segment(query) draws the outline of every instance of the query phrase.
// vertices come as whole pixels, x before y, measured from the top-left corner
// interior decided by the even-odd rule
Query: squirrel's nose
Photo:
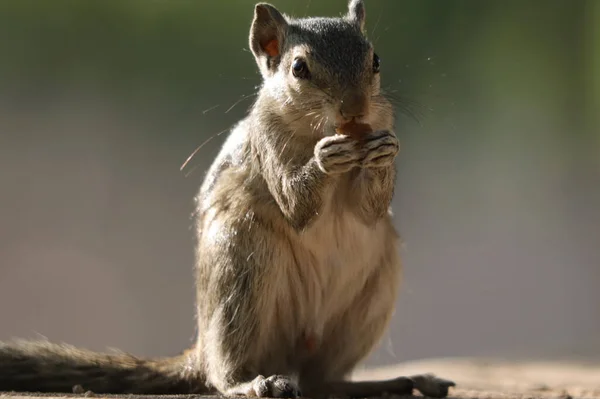
[[[340,113],[343,118],[349,120],[354,118],[358,119],[364,117],[368,112],[368,100],[366,95],[362,93],[349,93],[342,98],[340,105]]]

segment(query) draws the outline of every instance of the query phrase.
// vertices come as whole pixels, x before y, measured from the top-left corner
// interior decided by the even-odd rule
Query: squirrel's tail
[[[175,394],[208,393],[203,379],[190,363],[191,350],[173,358],[153,359],[141,359],[124,353],[110,354],[98,353],[63,344],[55,344],[44,341],[17,341],[10,343],[0,342],[0,391],[13,391],[71,393],[75,390],[91,391],[95,393],[134,394]]]

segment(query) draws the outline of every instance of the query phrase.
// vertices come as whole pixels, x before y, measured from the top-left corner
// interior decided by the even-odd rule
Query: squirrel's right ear
[[[263,75],[267,75],[275,70],[279,62],[288,24],[284,16],[272,5],[265,3],[260,3],[255,5],[254,17],[250,31],[249,44],[258,65]]]
[[[365,8],[363,0],[350,0],[348,6],[348,11],[347,18],[359,26],[361,32],[364,28],[366,16]]]

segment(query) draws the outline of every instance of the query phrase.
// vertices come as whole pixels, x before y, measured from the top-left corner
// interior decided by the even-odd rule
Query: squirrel
[[[362,0],[350,0],[347,13],[339,17],[291,18],[267,3],[256,3],[248,41],[263,79],[259,93],[247,116],[233,127],[208,172],[195,199],[197,319],[198,331],[194,346],[174,358],[145,359],[122,353],[103,354],[45,341],[16,341],[0,344],[0,391],[71,392],[75,387],[98,393],[157,394],[216,394],[261,397],[319,397],[335,395],[365,397],[389,394],[411,394],[415,389],[428,396],[444,398],[455,383],[428,373],[378,381],[351,381],[347,377],[380,340],[392,317],[402,273],[398,234],[393,225],[390,207],[395,185],[395,160],[399,150],[393,106],[380,89],[380,61],[365,33],[365,7]]]

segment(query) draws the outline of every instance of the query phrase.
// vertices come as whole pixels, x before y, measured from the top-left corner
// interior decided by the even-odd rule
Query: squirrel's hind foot
[[[227,393],[233,395],[242,395],[251,397],[266,398],[290,398],[294,399],[300,397],[301,393],[297,385],[290,377],[282,375],[273,375],[266,378],[264,376],[260,375],[250,382],[240,385],[229,390]]]
[[[443,398],[447,397],[448,393],[450,387],[454,387],[456,385],[453,381],[441,378],[438,377],[432,374],[423,374],[419,375],[416,375],[409,377],[413,382],[414,388],[420,392],[425,396],[437,398]]]

